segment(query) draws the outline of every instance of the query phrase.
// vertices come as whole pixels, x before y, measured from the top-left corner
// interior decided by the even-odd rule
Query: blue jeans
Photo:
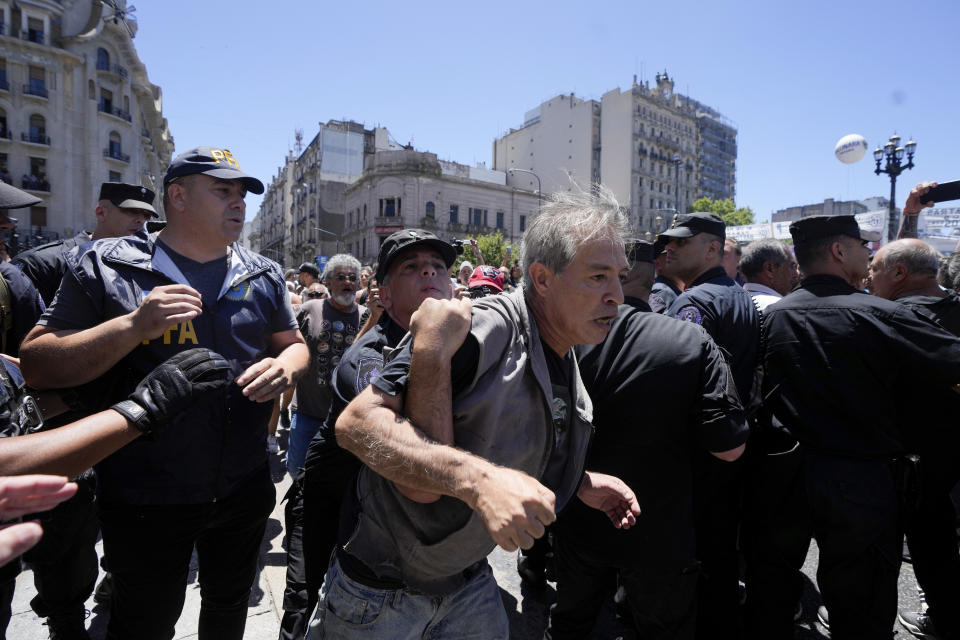
[[[309,624],[306,640],[343,640],[355,638],[366,640],[432,640],[449,639],[508,640],[509,626],[498,587],[490,568],[486,563],[459,589],[446,596],[429,596],[402,590],[387,590],[370,587],[355,582],[342,572],[335,556],[325,577],[317,607]]]
[[[323,419],[318,419],[302,413],[294,411],[291,415],[290,429],[286,459],[286,467],[291,476],[295,476],[298,470],[304,466],[307,449],[311,440],[323,423]]]

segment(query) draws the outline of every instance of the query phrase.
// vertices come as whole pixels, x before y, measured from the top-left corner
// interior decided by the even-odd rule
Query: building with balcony
[[[601,182],[611,188],[638,231],[655,231],[656,217],[666,218],[665,212],[683,211],[698,197],[733,198],[735,194],[736,128],[717,111],[688,97],[674,92],[674,81],[665,72],[656,74],[655,86],[635,81],[630,89],[622,91],[618,88],[605,93],[599,101],[578,99],[573,94],[559,96],[526,113],[522,127],[511,130],[493,143],[494,169],[508,172],[510,184],[523,184],[530,188],[532,175],[539,177],[545,193],[572,188],[572,183]]]
[[[345,190],[346,213],[343,234],[346,250],[365,262],[375,262],[382,241],[391,234],[404,228],[418,227],[431,231],[447,241],[500,231],[510,245],[518,245],[528,222],[538,213],[539,201],[537,191],[509,185],[506,172],[438,160],[436,154],[406,149],[394,150],[379,150],[366,158],[362,177]]]
[[[82,228],[92,228],[100,184],[105,181],[137,182],[158,191],[156,206],[162,212],[158,187],[175,145],[163,113],[161,89],[149,81],[145,65],[138,57],[133,41],[137,28],[123,0],[118,0],[119,12],[97,0],[0,0],[0,177],[40,197],[42,202],[29,210],[17,212],[18,230],[10,248],[19,248],[74,234]]]

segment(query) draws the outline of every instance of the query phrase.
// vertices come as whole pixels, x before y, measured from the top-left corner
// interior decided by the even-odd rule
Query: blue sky
[[[960,3],[946,1],[718,2],[374,2],[346,3],[227,0],[137,1],[139,31],[134,42],[153,82],[163,87],[164,107],[179,152],[204,143],[231,148],[244,170],[268,182],[293,144],[295,128],[303,128],[306,143],[316,134],[319,122],[344,118],[388,127],[396,140],[462,163],[491,162],[492,141],[510,127],[519,127],[525,111],[560,93],[595,99],[614,87],[628,88],[635,73],[652,83],[655,72],[666,69],[676,82],[676,90],[718,109],[738,126],[737,205],[752,207],[762,221],[778,208],[833,199],[855,199],[889,194],[889,178],[874,175],[871,154],[855,165],[842,165],[832,154],[837,139],[849,133],[863,134],[872,148],[895,132],[917,141],[916,167],[899,178],[897,204],[901,207],[908,187],[923,179],[960,180]],[[247,219],[254,218],[261,199],[248,195]]]

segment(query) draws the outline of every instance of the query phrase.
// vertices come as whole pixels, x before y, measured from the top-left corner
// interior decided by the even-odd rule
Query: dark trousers
[[[113,577],[110,618],[107,631],[107,639],[169,640],[182,610],[191,555],[195,546],[198,555],[201,608],[199,619],[199,639],[241,640],[243,634],[251,588],[257,572],[258,557],[267,519],[275,503],[275,490],[265,466],[229,496],[215,502],[189,505],[101,505],[100,514],[105,554]]]
[[[287,568],[280,636],[280,640],[300,640],[304,637],[309,618],[317,603],[320,589],[333,551],[337,546],[341,507],[344,496],[359,468],[359,461],[346,451],[332,445],[324,448],[322,460],[307,472],[301,471],[294,480],[288,493],[285,509],[285,529],[287,533]]]
[[[897,609],[897,581],[901,562],[902,542],[899,471],[893,463],[882,461],[860,461],[807,454],[805,461],[805,482],[819,555],[817,582],[830,617],[831,635],[834,640],[876,640],[891,637]]]
[[[918,499],[904,521],[914,569],[918,583],[924,591],[930,617],[939,634],[945,638],[960,638],[960,560],[956,527],[957,514],[950,494],[957,482],[958,468],[956,461],[951,458],[955,451],[951,449],[946,457],[933,452],[922,456],[919,465]]]
[[[0,638],[5,638],[7,629],[12,615],[12,602],[15,590],[15,581],[20,572],[20,558],[15,558],[0,568]]]
[[[98,572],[98,561],[95,546],[99,531],[99,524],[94,506],[95,478],[91,471],[77,479],[78,491],[76,495],[48,512],[27,517],[39,519],[44,533],[39,544],[25,553],[23,557],[26,566],[33,571],[37,595],[30,603],[37,616],[81,626],[85,616],[84,604],[93,591]]]
[[[794,640],[794,610],[803,593],[802,569],[813,533],[807,503],[801,450],[796,450],[769,455],[761,451],[748,454],[744,495],[744,514],[741,532],[741,548],[744,556],[747,596],[744,612],[745,636],[751,640]]]
[[[595,548],[591,541],[568,535],[560,528],[554,535],[554,551],[557,574],[557,600],[551,608],[549,625],[545,637],[551,640],[580,640],[590,637],[604,602],[610,598],[616,589],[618,578],[625,591],[638,637],[647,640],[693,640],[695,630],[697,575],[696,564],[670,572],[627,561],[636,559],[619,558],[619,562],[611,562],[604,550]]]
[[[694,509],[697,559],[702,563],[698,590],[697,619],[697,638],[706,640],[739,639],[742,634],[742,622],[739,601],[739,561],[738,546],[742,493],[742,464],[738,462],[724,462],[704,452],[695,462]]]

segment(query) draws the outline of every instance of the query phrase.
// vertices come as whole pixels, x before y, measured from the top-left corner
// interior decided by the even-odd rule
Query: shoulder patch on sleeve
[[[371,356],[360,358],[357,363],[357,371],[356,392],[358,394],[368,387],[379,374],[383,366],[383,359],[380,357]]]
[[[690,322],[698,325],[702,324],[702,312],[697,306],[690,304],[692,305],[685,305],[676,312],[675,317],[681,321]]]

